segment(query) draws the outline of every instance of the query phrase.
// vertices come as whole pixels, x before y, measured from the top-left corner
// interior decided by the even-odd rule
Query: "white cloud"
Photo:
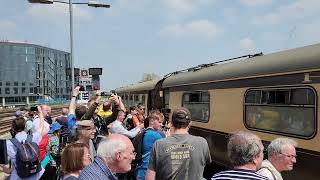
[[[31,15],[33,19],[35,19],[48,22],[52,22],[60,24],[65,24],[69,19],[69,7],[67,4],[63,4],[55,3],[56,4],[49,5],[35,4],[30,7],[27,11],[27,15]],[[92,19],[92,14],[88,11],[83,8],[78,6],[79,5],[73,5],[73,19],[77,21],[78,22],[84,21],[88,21]]]
[[[240,48],[243,50],[247,51],[251,51],[255,50],[256,46],[255,48],[255,44],[254,42],[250,37],[246,37],[246,38],[241,39],[239,45],[240,43]]]
[[[310,16],[317,15],[320,10],[320,1],[318,0],[298,0],[294,2],[280,7],[274,11],[261,16],[254,17],[252,21],[254,25],[255,24],[278,24],[282,22],[286,22],[290,20],[295,20],[309,17]]]
[[[255,24],[259,25],[268,24],[276,24],[280,23],[282,18],[279,14],[275,13],[270,13],[262,16],[254,17],[252,21],[254,25]]]
[[[240,4],[241,3],[247,6],[256,6],[269,5],[273,3],[273,0],[240,0]]]
[[[0,31],[2,32],[11,31],[15,30],[17,26],[16,23],[13,22],[8,20],[0,20]]]
[[[211,22],[207,20],[199,20],[197,21],[193,21],[186,24],[176,24],[164,27],[159,33],[159,35],[163,36],[174,37],[188,37],[190,36],[197,37],[214,38],[218,36],[223,33],[223,28],[213,22]]]
[[[164,5],[171,10],[171,13],[176,14],[181,14],[185,15],[195,13],[199,8],[199,7],[210,4],[216,2],[213,0],[163,0]]]

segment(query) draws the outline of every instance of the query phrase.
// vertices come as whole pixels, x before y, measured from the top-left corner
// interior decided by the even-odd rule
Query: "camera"
[[[111,96],[113,94],[110,92],[101,92],[101,96]]]
[[[80,91],[85,91],[85,90],[84,86],[80,86],[79,92]]]
[[[38,110],[37,106],[32,106],[31,108],[30,106],[30,111],[38,111]]]

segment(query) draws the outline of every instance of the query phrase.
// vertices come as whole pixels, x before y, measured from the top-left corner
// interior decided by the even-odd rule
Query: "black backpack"
[[[132,141],[136,154],[135,160],[133,160],[133,164],[140,164],[142,162],[143,156],[142,152],[143,146],[143,139],[146,131],[149,130],[148,128],[146,129],[144,129],[132,139]]]
[[[20,143],[15,137],[10,140],[16,148],[17,149],[16,154],[16,161],[15,166],[17,173],[20,178],[24,178],[29,177],[41,171],[41,166],[39,160],[39,156],[40,154],[38,145],[36,143],[32,142],[32,135],[28,135],[26,140],[24,143]]]

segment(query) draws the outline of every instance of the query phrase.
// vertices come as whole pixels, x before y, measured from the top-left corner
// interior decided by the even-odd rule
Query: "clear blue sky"
[[[296,47],[319,43],[320,39],[319,31],[320,27],[320,0],[314,0],[167,0],[95,0],[112,5],[111,9],[97,8],[91,8],[84,5],[74,6],[74,38],[75,66],[80,67],[102,67],[104,71],[101,79],[102,87],[108,90],[140,81],[144,73],[155,73],[161,77],[167,73],[205,63],[209,63],[220,60],[250,53],[262,52],[266,54]],[[0,40],[25,41],[62,50],[69,51],[69,26],[68,5],[62,4],[47,5],[31,4],[26,0],[1,0],[0,13]],[[76,2],[89,2],[86,0],[72,0]]]

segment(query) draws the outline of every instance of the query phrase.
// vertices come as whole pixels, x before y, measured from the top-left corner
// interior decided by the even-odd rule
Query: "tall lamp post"
[[[109,8],[112,6],[108,4],[99,3],[95,1],[90,1],[87,3],[80,2],[76,3],[72,2],[72,0],[69,0],[69,2],[67,2],[56,0],[27,0],[31,3],[49,4],[58,3],[67,4],[69,5],[69,9],[70,27],[70,50],[71,58],[70,56],[71,68],[71,75],[72,91],[74,88],[74,84],[75,86],[74,79],[75,79],[74,72],[74,58],[73,41],[73,4],[83,4],[87,5],[91,7],[100,8]]]

